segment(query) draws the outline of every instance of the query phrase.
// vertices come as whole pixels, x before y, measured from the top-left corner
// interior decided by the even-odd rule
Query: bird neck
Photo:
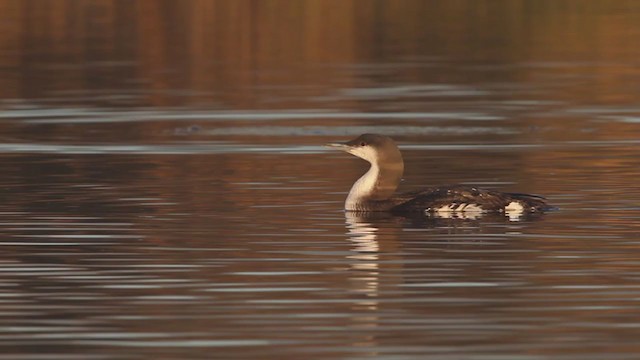
[[[372,162],[369,170],[355,182],[350,191],[345,203],[345,209],[349,211],[362,211],[385,210],[386,204],[397,188],[401,180],[404,168],[402,160],[386,164],[380,164],[376,162]]]

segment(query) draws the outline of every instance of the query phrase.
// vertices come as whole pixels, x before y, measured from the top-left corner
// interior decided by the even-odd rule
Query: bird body
[[[345,210],[362,212],[383,211],[394,213],[414,213],[418,212],[435,215],[445,215],[455,213],[483,213],[487,212],[511,214],[520,214],[541,212],[550,207],[542,196],[517,193],[505,193],[468,186],[458,185],[429,188],[400,194],[394,194],[401,180],[404,169],[404,165],[401,153],[394,141],[387,136],[374,134],[364,134],[346,143],[334,143],[326,145],[344,151],[368,161],[371,165],[370,169],[354,183],[345,202]]]

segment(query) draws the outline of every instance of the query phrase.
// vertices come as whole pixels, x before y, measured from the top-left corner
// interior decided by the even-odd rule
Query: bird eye
[[[360,143],[360,146],[365,146],[366,144],[364,141]]]

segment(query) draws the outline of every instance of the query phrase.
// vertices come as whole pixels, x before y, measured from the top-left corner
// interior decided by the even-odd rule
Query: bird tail
[[[543,211],[541,212],[548,211],[557,210],[557,208],[548,204],[547,200],[545,197],[537,195],[520,193],[509,193],[509,196],[528,205],[532,211]]]

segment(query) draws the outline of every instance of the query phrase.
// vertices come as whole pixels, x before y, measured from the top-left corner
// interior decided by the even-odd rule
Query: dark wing
[[[502,193],[468,186],[458,185],[456,186],[431,188],[397,195],[394,199],[397,205],[392,208],[392,212],[415,212],[434,211],[439,208],[446,206],[454,209],[458,208],[463,209],[467,205],[473,205],[482,208],[483,211],[494,212],[500,212],[504,211],[505,207],[514,201],[523,206],[524,210],[529,211],[541,211],[548,207],[544,198],[534,195],[511,193]]]

